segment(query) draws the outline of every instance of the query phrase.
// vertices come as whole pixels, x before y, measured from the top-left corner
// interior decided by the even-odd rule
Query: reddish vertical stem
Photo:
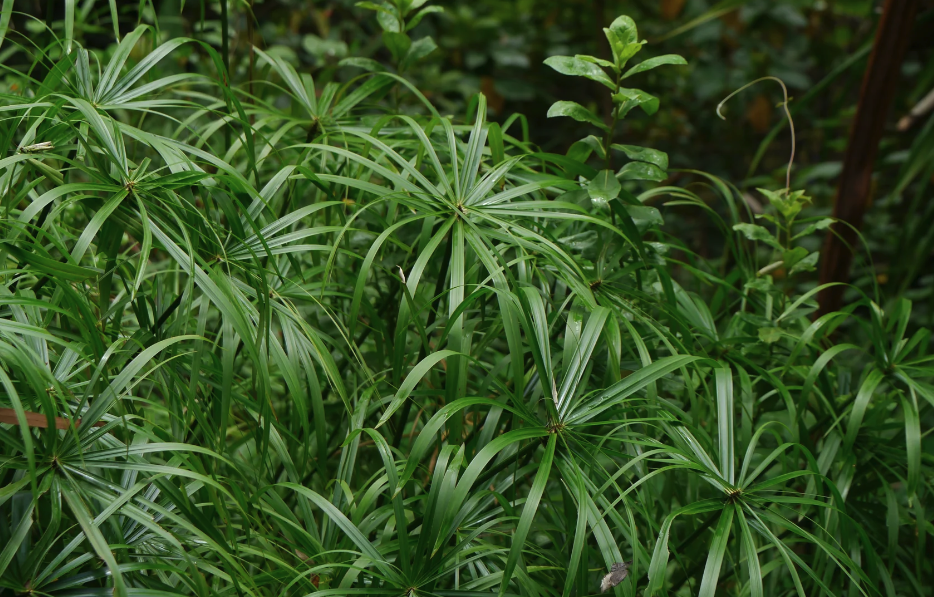
[[[848,282],[853,253],[857,248],[857,231],[861,228],[865,213],[870,203],[872,173],[887,114],[894,98],[901,63],[906,52],[918,4],[918,0],[885,0],[882,16],[878,28],[868,66],[863,78],[857,111],[850,134],[833,212],[833,216],[841,221],[833,225],[826,237],[821,256],[820,283],[825,284],[835,282]],[[820,314],[836,311],[842,306],[844,286],[835,286],[819,292]]]

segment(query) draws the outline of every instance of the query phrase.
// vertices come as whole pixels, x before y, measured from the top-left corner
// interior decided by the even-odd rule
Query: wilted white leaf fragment
[[[609,573],[604,576],[601,582],[601,592],[606,592],[619,584],[627,577],[628,573],[629,562],[624,562],[620,563],[614,563],[611,568]]]

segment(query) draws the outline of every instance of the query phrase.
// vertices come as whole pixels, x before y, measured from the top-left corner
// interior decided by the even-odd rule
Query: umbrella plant
[[[431,44],[409,39],[410,24],[437,11],[423,0],[372,3],[398,69],[369,64],[323,86],[280,54],[250,47],[252,80],[239,80],[213,45],[141,24],[108,48],[84,47],[74,32],[75,7],[68,3],[63,37],[53,28],[34,39],[5,31],[13,2],[3,1],[5,77],[0,96],[0,426],[0,595],[258,595],[592,595],[825,595],[922,594],[929,578],[931,459],[924,448],[934,402],[929,331],[909,325],[912,303],[906,296],[885,310],[872,295],[814,319],[817,288],[802,281],[818,258],[807,243],[830,222],[810,214],[805,190],[763,191],[765,209],[755,215],[741,192],[724,180],[686,168],[682,187],[667,183],[668,155],[619,141],[617,125],[635,106],[655,114],[659,100],[622,83],[656,66],[685,64],[680,56],[662,56],[625,68],[642,46],[634,21],[622,16],[605,29],[614,60],[555,56],[545,62],[561,73],[597,80],[613,93],[610,125],[582,105],[560,101],[548,113],[582,120],[581,140],[561,155],[531,143],[520,116],[492,123],[481,93],[464,119],[442,113],[405,76]],[[709,218],[723,233],[716,250],[701,251],[666,231],[664,219]]]

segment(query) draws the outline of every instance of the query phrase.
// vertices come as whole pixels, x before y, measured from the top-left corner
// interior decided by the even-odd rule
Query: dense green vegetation
[[[523,2],[440,8],[421,0],[336,5],[350,15],[340,33],[326,34],[329,14],[310,6],[319,34],[286,34],[293,3],[153,5],[67,1],[41,19],[4,0],[0,9],[0,210],[0,596],[197,595],[595,595],[930,595],[934,580],[931,496],[934,375],[930,331],[930,190],[934,119],[918,125],[911,138],[887,142],[882,179],[890,217],[912,206],[910,230],[893,239],[891,217],[874,222],[844,309],[818,316],[816,277],[833,167],[808,152],[820,143],[797,130],[804,175],[788,167],[788,99],[771,77],[728,99],[720,121],[714,107],[736,88],[775,71],[731,72],[706,87],[717,92],[695,133],[739,141],[757,121],[729,115],[733,106],[767,96],[777,125],[759,155],[769,174],[742,176],[755,152],[663,141],[673,154],[635,142],[675,124],[672,106],[690,104],[693,56],[666,53],[646,43],[630,16],[607,19],[595,49],[541,55],[552,99],[534,115],[506,114],[509,99],[494,87],[457,94],[474,80],[439,55],[452,48],[471,52],[470,10],[507,27]],[[853,67],[846,38],[826,52],[845,65],[811,96],[846,97],[829,84]],[[871,260],[897,254],[908,243],[888,285],[877,284]],[[729,12],[724,6],[681,23],[695,33]]]

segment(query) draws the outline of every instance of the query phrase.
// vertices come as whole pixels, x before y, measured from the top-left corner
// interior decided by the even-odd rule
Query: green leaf
[[[655,149],[629,145],[616,144],[612,144],[611,148],[621,151],[631,160],[653,164],[662,170],[667,170],[669,165],[669,159],[667,153]]]
[[[510,411],[515,411],[513,407],[499,403],[491,399],[475,397],[459,399],[442,407],[425,423],[413,444],[403,472],[400,476],[400,486],[405,486],[413,476],[420,465],[419,461],[424,456],[428,449],[437,439],[435,433],[439,431],[452,416],[473,405],[483,405],[503,408]]]
[[[582,143],[590,147],[595,152],[599,159],[604,160],[606,157],[606,153],[603,146],[603,142],[599,138],[594,135],[589,135],[577,143]]]
[[[801,246],[784,251],[782,256],[782,260],[786,268],[790,268],[809,255],[809,251]]]
[[[727,364],[715,370],[715,378],[717,405],[717,416],[720,472],[724,480],[731,485],[735,485],[734,430],[735,415],[734,404],[732,371]]]
[[[655,68],[662,65],[687,65],[687,61],[679,55],[670,54],[656,57],[646,60],[628,70],[622,77],[624,79],[629,77]]]
[[[9,27],[9,25],[15,0],[3,0],[0,6],[0,48],[2,45]]]
[[[112,576],[114,585],[113,592],[114,597],[124,597],[126,593],[126,587],[119,567],[110,546],[98,527],[105,521],[92,518],[85,504],[74,487],[74,481],[70,480],[62,486],[62,496],[68,504],[72,513],[93,549],[104,562]]]
[[[581,163],[586,162],[594,150],[589,144],[582,140],[573,142],[566,153],[567,157]]]
[[[416,62],[424,58],[437,49],[436,43],[430,36],[426,36],[412,43],[400,66],[403,70],[409,67]]]
[[[922,438],[918,405],[916,401],[901,393],[901,401],[905,422],[905,429],[907,464],[907,492],[913,499],[917,499],[917,489],[920,484],[922,444]]]
[[[74,34],[75,12],[75,0],[65,0],[65,13],[64,17],[65,35],[65,50],[66,54],[70,54],[72,49]]]
[[[355,57],[349,57],[343,59],[338,62],[338,66],[343,66],[360,68],[369,72],[386,72],[386,67],[375,60],[367,58]]]
[[[467,467],[457,484],[449,502],[445,504],[446,511],[452,515],[460,511],[462,507],[469,497],[474,484],[495,457],[503,450],[512,444],[524,441],[534,441],[539,444],[540,438],[548,436],[548,432],[542,428],[528,427],[509,431],[498,436],[480,450]],[[452,516],[446,531],[442,536],[442,542],[450,539],[458,529],[456,518]]]
[[[630,162],[623,166],[616,175],[621,180],[646,180],[659,182],[663,181],[667,178],[667,174],[664,170],[653,164],[645,162]]]
[[[764,597],[761,569],[753,536],[741,507],[740,503],[734,503],[733,507],[739,521],[742,534],[742,545],[747,567],[749,579],[749,587],[750,597]]]
[[[397,33],[402,32],[402,22],[397,10],[391,3],[384,2],[380,5],[369,1],[364,2],[358,2],[356,6],[376,11],[377,13],[377,20],[384,32],[392,32]]]
[[[794,235],[793,239],[797,239],[811,234],[819,230],[823,230],[828,228],[836,221],[832,218],[822,218],[817,221],[809,224],[798,233]]]
[[[43,274],[56,278],[74,282],[79,282],[97,276],[99,272],[91,269],[72,264],[66,261],[60,261],[45,254],[30,252],[4,241],[3,245],[17,260],[34,268]],[[42,251],[41,247],[34,247],[38,251]]]
[[[700,586],[698,597],[714,597],[716,590],[723,558],[728,545],[729,536],[732,524],[734,512],[733,508],[724,508],[710,542],[707,559]]]
[[[810,198],[804,195],[804,191],[793,191],[789,194],[786,194],[786,190],[772,191],[760,188],[757,188],[783,216],[787,219],[793,218],[800,212],[804,205],[810,202]]]
[[[544,61],[545,64],[562,74],[576,76],[581,76],[601,83],[612,90],[616,90],[616,85],[609,77],[602,68],[595,64],[581,59],[577,57],[561,56],[552,56]]]
[[[331,521],[335,523],[350,541],[389,579],[395,579],[398,575],[376,548],[345,515],[330,502],[316,492],[305,487],[289,482],[279,483],[279,487],[290,489],[303,496],[319,508]]]
[[[733,230],[742,233],[748,240],[763,242],[779,250],[783,250],[782,246],[766,228],[754,224],[746,223],[740,223],[733,226]]]
[[[117,80],[132,50],[149,27],[140,24],[134,31],[127,35],[118,44],[99,80],[95,98],[95,102],[100,102],[113,90],[118,89]],[[135,70],[139,73],[142,62]]]
[[[844,440],[844,447],[848,450],[853,446],[860,428],[871,398],[874,394],[876,389],[885,377],[884,373],[877,369],[873,368],[865,378],[860,386],[847,422],[846,433]]]
[[[651,597],[660,591],[664,586],[666,580],[669,555],[668,543],[671,526],[677,517],[684,514],[696,514],[723,509],[722,499],[711,499],[696,502],[680,508],[670,513],[662,522],[648,570],[648,583],[644,592],[644,597]]]
[[[444,8],[440,6],[428,6],[418,11],[408,22],[405,27],[405,31],[409,31],[415,28],[426,15],[433,13],[440,13],[444,12]]]
[[[628,61],[630,59],[641,50],[645,42],[632,43],[624,45],[612,42],[614,50],[614,56],[618,62],[618,69],[622,69]],[[612,34],[607,36],[609,40]]]
[[[27,162],[35,167],[47,177],[58,185],[63,185],[64,181],[60,172],[51,167],[47,164],[38,160],[31,159]]]
[[[32,502],[20,515],[19,520],[12,532],[7,538],[7,542],[0,554],[0,578],[2,578],[14,556],[22,544],[33,524],[33,513],[36,502]]]
[[[362,1],[355,3],[356,7],[362,8],[379,12],[385,12],[389,14],[392,14],[385,5],[380,5],[370,1]]]
[[[767,344],[771,344],[779,341],[783,335],[783,331],[781,328],[773,327],[762,327],[758,329],[758,337],[760,341]]]
[[[303,106],[309,116],[318,116],[317,101],[313,81],[309,76],[307,80],[307,87],[293,66],[284,60],[278,57],[269,55],[257,48],[255,52],[267,62],[276,71],[286,84],[297,102]]]
[[[153,189],[159,189],[176,190],[193,186],[210,177],[209,173],[197,171],[184,171],[169,174],[164,176],[160,176],[152,181]]]
[[[651,115],[657,112],[660,104],[659,99],[643,91],[636,89],[626,89],[624,88],[612,96],[613,101],[617,104],[617,112],[620,119],[624,118],[634,107],[641,107],[646,114]]]
[[[609,28],[604,28],[604,32],[613,52],[615,63],[620,70],[630,58],[640,51],[645,42],[638,42],[638,31],[635,23],[629,16],[620,16],[611,24]]]
[[[625,44],[634,43],[638,41],[638,32],[636,22],[630,17],[625,15],[621,15],[614,20],[610,25],[608,29],[613,32],[620,41]]]
[[[624,208],[631,217],[639,232],[644,232],[654,226],[660,226],[664,224],[663,217],[658,209],[650,206],[625,204]]]
[[[588,55],[583,55],[577,54],[575,58],[604,67],[609,68],[616,70],[616,66],[613,62],[592,56]]]
[[[562,597],[571,597],[576,573],[581,563],[583,549],[587,538],[586,528],[588,520],[586,503],[587,497],[587,487],[580,470],[576,464],[570,468],[573,474],[565,476],[569,492],[573,490],[573,498],[577,505],[576,521],[570,558],[567,568],[567,575],[564,586]]]
[[[610,311],[602,306],[593,309],[583,330],[577,338],[572,330],[579,328],[580,317],[569,317],[568,325],[571,338],[566,338],[564,361],[565,366],[564,379],[558,392],[557,399],[558,415],[563,416],[570,407],[574,396],[583,393],[583,389],[580,387],[595,347],[610,315]]]
[[[383,41],[392,54],[395,61],[399,63],[405,58],[412,45],[412,42],[408,35],[399,32],[385,31],[383,34]]]
[[[699,357],[684,355],[675,355],[657,359],[649,365],[638,370],[594,396],[586,400],[573,409],[566,419],[567,423],[582,423],[592,419],[609,408],[621,402],[639,390],[673,371],[699,359]]]
[[[592,180],[588,186],[588,193],[593,202],[598,206],[602,206],[614,199],[619,195],[621,189],[621,185],[611,170],[603,170]]]
[[[789,270],[789,275],[801,272],[807,272],[816,270],[819,259],[820,252],[813,252],[800,260]]]
[[[558,101],[551,106],[548,111],[547,117],[567,116],[581,122],[588,122],[600,128],[605,131],[609,131],[609,127],[593,113],[574,101]]]
[[[505,161],[505,149],[502,129],[499,123],[493,122],[489,124],[488,135],[492,161],[492,165],[497,166]]]
[[[91,243],[109,217],[118,207],[122,202],[124,198],[128,195],[128,191],[122,190],[107,200],[104,204],[94,215],[79,237],[73,248],[71,256],[76,263],[80,262]]]
[[[427,372],[439,362],[443,359],[460,354],[449,350],[441,350],[428,356],[416,365],[408,375],[405,380],[399,388],[386,411],[380,419],[376,426],[377,429],[388,421],[395,412],[400,408],[411,393]]]
[[[522,553],[527,544],[527,539],[550,475],[557,442],[557,434],[551,434],[548,439],[544,454],[538,466],[537,471],[523,509],[515,532],[512,538],[512,543],[503,573],[498,596],[504,596]]]

